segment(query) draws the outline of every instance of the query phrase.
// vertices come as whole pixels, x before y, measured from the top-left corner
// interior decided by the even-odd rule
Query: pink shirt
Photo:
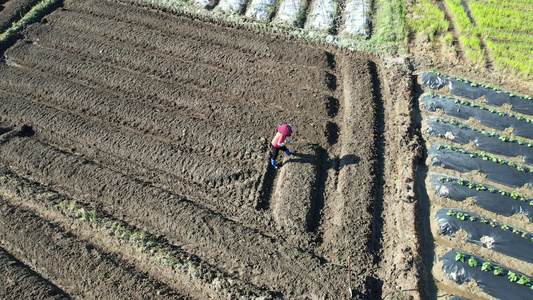
[[[277,133],[273,139],[272,141],[272,145],[277,148],[283,147],[285,142],[286,136],[279,132],[277,132]]]

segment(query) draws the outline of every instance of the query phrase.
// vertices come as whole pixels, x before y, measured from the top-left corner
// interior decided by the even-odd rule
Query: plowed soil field
[[[418,156],[418,135],[411,122],[412,79],[405,61],[388,61],[227,24],[105,0],[65,1],[63,6],[23,31],[20,39],[5,51],[0,70],[0,270],[0,296],[5,298],[164,299],[244,299],[253,298],[320,299],[378,299],[388,297],[420,298],[413,186],[415,162]],[[280,155],[281,168],[275,170],[269,163],[269,144],[279,125],[285,123],[294,125],[292,156]]]

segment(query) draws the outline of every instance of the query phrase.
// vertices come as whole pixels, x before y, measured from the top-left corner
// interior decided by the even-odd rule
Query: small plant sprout
[[[452,182],[455,180],[451,177],[447,177],[446,180],[448,182]]]
[[[503,190],[499,190],[499,193],[504,196],[507,195],[507,192]]]
[[[488,224],[489,221],[483,218],[481,218],[480,221],[480,223],[484,224]]]
[[[509,230],[509,229],[508,225],[504,224],[500,227],[504,230]]]
[[[471,255],[468,261],[469,266],[472,267],[476,267],[478,264],[477,260],[472,256]]]
[[[459,261],[464,262],[465,260],[465,253],[463,252],[457,252],[455,258],[456,261]]]
[[[465,180],[461,179],[458,181],[458,185],[459,184],[463,186],[465,185]]]
[[[468,219],[470,219],[470,221],[474,222],[478,219],[476,217],[472,216]]]
[[[511,198],[512,198],[516,200],[517,199],[520,197],[520,194],[516,192],[513,192],[510,194]]]
[[[494,275],[499,276],[503,275],[504,273],[503,269],[501,267],[497,266],[495,266],[493,272]]]
[[[465,221],[467,219],[468,215],[469,214],[458,212],[456,215],[457,218],[463,221]]]
[[[492,193],[495,193],[496,191],[496,189],[494,188],[489,188],[488,191]]]
[[[517,282],[518,284],[525,285],[530,285],[531,280],[530,279],[530,278],[524,275],[521,275],[518,281]]]
[[[486,189],[485,186],[481,185],[483,184],[479,184],[476,186],[476,190],[481,191],[485,190]]]
[[[481,270],[487,272],[492,270],[493,269],[491,263],[489,262],[484,262],[482,265],[482,266]]]
[[[518,277],[516,273],[511,271],[509,271],[508,274],[508,278],[510,282],[514,282],[518,281]]]
[[[439,182],[443,183],[445,180],[445,178],[443,177],[439,177]]]
[[[469,182],[467,186],[468,186],[468,188],[472,189],[476,187],[476,186],[473,182]]]
[[[446,214],[446,215],[451,216],[455,216],[457,213],[454,211],[450,209]]]

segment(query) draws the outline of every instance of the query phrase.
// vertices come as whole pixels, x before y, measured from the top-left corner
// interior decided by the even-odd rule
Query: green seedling
[[[489,221],[483,218],[481,218],[480,221],[482,224],[488,224],[489,222]]]
[[[448,213],[447,211],[446,215],[451,216],[455,216],[457,213],[456,212],[452,210],[448,210]]]
[[[472,267],[476,267],[478,264],[477,260],[472,256],[471,256],[468,261],[469,266]]]
[[[443,177],[439,177],[439,182],[443,183],[445,180],[445,178]]]
[[[476,187],[476,190],[481,191],[485,190],[486,189],[482,184],[478,184]]]
[[[455,258],[456,261],[459,261],[464,262],[465,260],[465,253],[463,252],[457,252]]]
[[[514,282],[518,281],[518,277],[517,274],[511,271],[509,271],[508,274],[508,278],[510,282]]]
[[[499,276],[503,275],[504,273],[503,269],[501,267],[497,266],[495,266],[493,272],[494,275]]]
[[[495,193],[496,191],[497,190],[493,188],[489,188],[488,191],[492,193]]]
[[[477,218],[473,216],[472,216],[468,219],[470,219],[470,221],[474,222],[475,220],[476,222]]]
[[[531,280],[530,279],[530,278],[524,275],[521,275],[518,281],[517,282],[518,284],[525,285],[530,285]]]
[[[482,265],[482,266],[481,270],[484,271],[486,271],[487,272],[492,270],[493,269],[491,263],[489,262],[484,262]]]
[[[468,215],[469,214],[458,212],[456,216],[459,219],[463,221],[467,219]]]
[[[508,225],[504,224],[500,227],[504,230],[509,230],[509,229]]]

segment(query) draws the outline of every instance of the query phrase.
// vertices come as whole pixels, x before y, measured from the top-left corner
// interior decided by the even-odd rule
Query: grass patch
[[[53,9],[63,1],[61,0],[43,0],[32,8],[29,12],[18,21],[13,23],[11,27],[5,32],[0,35],[0,42],[3,42],[9,39],[24,28],[26,26],[39,20]]]
[[[427,40],[432,42],[435,40],[435,36],[439,35],[443,32],[447,31],[449,27],[449,22],[446,20],[444,12],[438,8],[436,3],[426,0],[422,0],[420,4],[413,7],[414,17],[407,19],[407,24],[410,32],[414,32],[423,34],[426,36]]]

